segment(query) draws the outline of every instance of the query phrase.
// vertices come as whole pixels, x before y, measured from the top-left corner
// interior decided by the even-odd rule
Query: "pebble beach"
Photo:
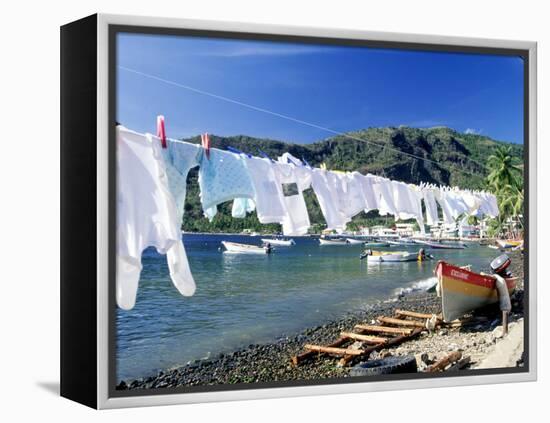
[[[248,383],[292,381],[350,377],[350,366],[339,367],[337,358],[319,354],[297,366],[291,363],[291,358],[303,351],[305,343],[325,345],[335,341],[342,331],[349,331],[358,323],[373,323],[378,315],[392,316],[397,308],[421,313],[436,314],[441,312],[440,300],[433,291],[406,293],[366,306],[363,310],[351,313],[340,319],[290,335],[282,335],[272,343],[254,344],[227,354],[220,354],[209,359],[197,360],[185,365],[163,370],[152,376],[131,380],[121,380],[117,385],[117,390],[167,388]],[[475,311],[469,323],[456,328],[440,328],[430,332],[424,332],[417,338],[406,342],[398,346],[371,353],[369,360],[383,357],[413,355],[417,357],[418,371],[424,371],[426,367],[454,351],[462,352],[462,357],[470,357],[463,370],[501,366],[512,367],[523,365],[523,325],[524,313],[523,290],[523,258],[520,252],[511,252],[512,263],[511,270],[514,275],[519,277],[518,286],[512,297],[512,310],[509,317],[510,334],[502,337],[501,316],[498,305]]]

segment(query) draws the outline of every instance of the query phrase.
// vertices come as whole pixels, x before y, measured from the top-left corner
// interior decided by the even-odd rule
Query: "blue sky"
[[[159,36],[135,34],[119,34],[117,48],[118,81],[117,104],[117,120],[127,127],[142,132],[155,132],[156,115],[165,114],[167,135],[172,138],[186,137],[206,132],[226,136],[240,134],[308,144],[334,135],[325,131],[254,110],[134,73],[119,67],[128,68],[166,80],[342,132],[370,127],[403,125],[417,127],[448,126],[462,132],[475,132],[503,141],[523,143],[523,63],[521,58],[490,55],[463,54],[315,45],[173,36]]]

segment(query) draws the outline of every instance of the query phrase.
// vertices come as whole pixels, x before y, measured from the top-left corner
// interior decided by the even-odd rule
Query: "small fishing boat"
[[[295,245],[295,241],[292,239],[275,238],[271,239],[265,238],[261,239],[264,244],[268,244],[279,246],[290,246]]]
[[[220,241],[225,249],[224,253],[234,253],[257,254],[267,254],[271,253],[272,249],[271,248],[256,246],[257,245],[244,244],[226,241]]]
[[[365,247],[373,247],[377,248],[384,247],[389,247],[390,245],[388,242],[372,241],[364,243]]]
[[[333,239],[327,238],[319,238],[320,245],[347,245],[346,241],[345,239],[337,238],[331,238]]]
[[[403,239],[393,240],[388,240],[387,243],[388,243],[392,246],[413,246],[417,244],[416,242],[410,239],[405,239],[401,238]]]
[[[436,249],[465,249],[466,247],[464,244],[454,243],[436,242],[423,240],[415,239],[415,243],[423,245],[429,248]]]
[[[418,254],[404,251],[395,252],[373,251],[366,251],[360,255],[361,260],[362,259],[366,258],[368,263],[396,262],[405,262],[414,261],[418,260]]]
[[[465,314],[476,309],[499,301],[495,277],[491,275],[475,273],[467,268],[459,267],[448,263],[444,261],[440,261],[436,266],[435,273],[438,279],[438,284],[437,291],[442,300],[442,307],[443,317],[446,323],[461,317]],[[507,274],[505,279],[509,294],[515,290],[518,278]]]
[[[522,245],[523,244],[523,240],[505,240],[499,239],[501,240],[496,240],[497,243],[500,247],[505,249],[517,247]]]
[[[364,241],[363,240],[359,240],[352,238],[346,238],[346,243],[353,245],[359,245],[364,243]]]

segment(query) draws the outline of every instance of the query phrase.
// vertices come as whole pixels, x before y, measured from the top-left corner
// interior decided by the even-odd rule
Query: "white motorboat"
[[[414,261],[418,260],[418,253],[408,252],[404,251],[394,252],[374,251],[370,251],[370,253],[364,253],[361,255],[361,259],[367,258],[367,263],[397,262],[405,262]]]
[[[271,249],[262,246],[262,247],[254,245],[237,243],[233,242],[225,241],[221,242],[225,249],[224,253],[234,253],[257,254],[269,254],[271,251]]]
[[[273,238],[275,239],[262,238],[262,242],[265,244],[270,243],[271,245],[282,246],[291,246],[296,244],[294,240],[292,239],[283,239]]]
[[[320,245],[343,245],[347,245],[347,243],[345,239],[339,239],[319,238]]]
[[[359,240],[352,238],[346,238],[346,243],[353,245],[359,245],[364,243],[364,241],[363,240]]]

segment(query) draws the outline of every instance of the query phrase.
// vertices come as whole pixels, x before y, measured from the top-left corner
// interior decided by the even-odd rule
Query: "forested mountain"
[[[511,145],[514,164],[522,165],[523,159],[523,145],[503,143],[481,135],[460,133],[446,127],[438,127],[423,129],[407,127],[387,127],[383,128],[369,128],[330,138],[311,144],[297,144],[245,136],[220,137],[211,135],[211,147],[225,149],[229,146],[257,156],[260,150],[275,158],[288,151],[297,158],[304,159],[311,165],[316,167],[324,162],[328,169],[350,171],[356,170],[410,183],[431,182],[437,184],[473,188],[485,188],[486,164],[487,159],[499,145]],[[230,203],[220,206],[218,216],[210,223],[202,216],[197,179],[198,172],[196,168],[189,173],[183,229],[189,231],[218,231],[238,232],[246,228],[261,231],[279,231],[278,225],[260,225],[254,213],[244,219],[233,219],[230,215]],[[314,194],[308,190],[305,194],[311,221],[317,230],[323,226],[324,220]],[[381,220],[374,211],[367,216],[362,214],[353,219],[358,224],[376,224]],[[184,141],[200,143],[200,135]],[[421,156],[424,160],[416,159]]]

